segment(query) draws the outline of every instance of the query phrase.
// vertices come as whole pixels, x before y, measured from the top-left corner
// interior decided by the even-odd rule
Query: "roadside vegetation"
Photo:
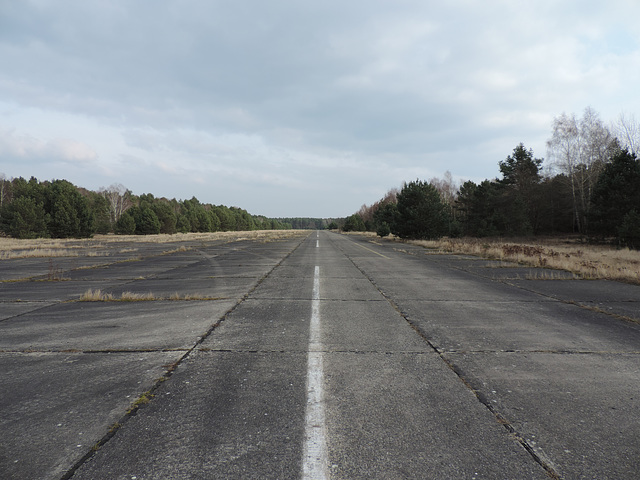
[[[203,233],[225,231],[243,231],[291,229],[291,224],[278,220],[250,214],[244,209],[219,205],[204,204],[194,197],[188,200],[157,198],[150,193],[137,196],[120,184],[96,192],[77,187],[65,180],[39,181],[33,177],[28,180],[21,178],[7,179],[0,175],[0,232],[12,237],[24,239],[45,238],[89,238],[96,234],[143,235],[187,233]]]
[[[584,244],[606,244],[628,249],[640,249],[640,123],[622,116],[612,128],[606,127],[595,111],[588,107],[581,118],[564,114],[554,120],[552,134],[547,143],[551,162],[544,168],[542,158],[536,158],[532,150],[520,142],[506,159],[498,162],[501,177],[476,183],[471,180],[457,184],[448,171],[443,179],[411,181],[389,191],[383,198],[371,205],[363,205],[360,210],[344,220],[341,225],[342,231],[371,231],[382,237],[392,234],[406,240],[435,240],[445,237],[452,239],[465,237],[484,238],[533,236],[538,237],[559,237],[574,235]]]

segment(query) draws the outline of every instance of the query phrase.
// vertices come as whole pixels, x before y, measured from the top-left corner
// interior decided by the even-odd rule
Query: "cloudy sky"
[[[178,199],[197,197],[201,202],[243,207],[252,213],[275,217],[290,216],[336,217],[349,215],[406,181],[441,177],[448,169],[456,179],[481,180],[498,176],[498,165],[520,141],[544,158],[553,118],[563,112],[580,114],[589,105],[608,123],[622,113],[640,115],[640,3],[636,0],[386,0],[230,0],[0,0],[0,172],[9,177],[63,178],[92,190],[119,182],[137,194],[146,193]]]

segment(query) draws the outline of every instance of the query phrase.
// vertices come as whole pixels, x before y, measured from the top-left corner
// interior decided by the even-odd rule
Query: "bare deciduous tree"
[[[600,119],[598,114],[591,107],[587,107],[581,119],[577,119],[575,114],[568,115],[564,113],[558,117],[554,118],[552,138],[547,141],[548,155],[555,160],[555,164],[567,175],[571,184],[575,227],[581,233],[587,233],[587,219],[589,211],[589,199],[598,177],[616,145],[615,139]]]
[[[442,202],[450,206],[454,204],[457,197],[459,186],[453,179],[452,175],[450,171],[446,171],[442,180],[436,177],[429,180],[429,183],[434,186],[441,196]]]
[[[10,183],[10,181],[6,179],[6,177],[4,173],[0,173],[0,207],[1,209],[3,205],[8,192],[8,186]]]
[[[116,223],[124,212],[133,205],[131,198],[131,193],[123,184],[113,184],[107,188],[100,188],[99,193],[106,198],[109,203],[110,215],[112,224]]]
[[[637,121],[633,115],[628,116],[623,113],[622,112],[613,126],[613,130],[622,148],[626,148],[631,153],[636,156],[640,154],[640,122]]]

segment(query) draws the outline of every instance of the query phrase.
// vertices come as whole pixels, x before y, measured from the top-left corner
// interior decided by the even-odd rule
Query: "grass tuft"
[[[83,293],[78,300],[88,302],[109,301],[113,300],[113,295],[108,293],[104,293],[99,289],[89,289]]]

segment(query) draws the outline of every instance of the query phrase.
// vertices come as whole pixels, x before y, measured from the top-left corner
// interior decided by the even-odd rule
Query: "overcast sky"
[[[337,217],[349,215],[407,181],[440,177],[449,169],[455,179],[481,180],[498,176],[498,166],[521,141],[539,157],[545,157],[552,119],[563,112],[580,114],[589,105],[608,123],[624,112],[640,116],[640,3],[636,0],[393,0],[267,0],[76,0],[0,0],[0,174],[45,180],[61,178],[93,190],[119,182],[134,192],[181,199],[196,197],[204,203],[225,204],[272,217],[298,216]]]

